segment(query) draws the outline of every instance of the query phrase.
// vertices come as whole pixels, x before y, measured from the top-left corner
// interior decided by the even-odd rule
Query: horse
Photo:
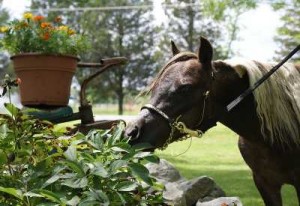
[[[226,106],[267,72],[271,69],[274,63],[265,63],[253,60],[239,59],[219,60],[213,61],[213,48],[210,42],[205,38],[201,36],[199,49],[197,53],[179,50],[173,41],[171,41],[173,56],[160,71],[147,90],[150,95],[149,104],[144,105],[136,118],[126,128],[125,133],[130,139],[130,144],[147,143],[154,149],[163,148],[169,143],[180,140],[189,134],[196,135],[190,131],[196,131],[200,134],[215,126],[218,121],[239,135],[238,145],[241,155],[252,171],[254,182],[266,206],[282,206],[282,199],[280,191],[283,184],[289,184],[295,187],[299,203],[300,203],[300,66],[292,63],[286,63],[252,93],[248,96],[229,112],[226,110]]]

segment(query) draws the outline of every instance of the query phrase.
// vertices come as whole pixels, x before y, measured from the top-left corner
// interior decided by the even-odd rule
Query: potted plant
[[[20,88],[21,103],[26,106],[37,105],[46,105],[63,106],[68,104],[70,93],[70,86],[79,58],[76,56],[88,48],[88,42],[86,37],[77,33],[72,29],[62,23],[62,17],[57,17],[51,22],[46,17],[39,15],[34,16],[32,13],[25,13],[22,19],[12,21],[6,26],[0,27],[0,31],[2,34],[1,43],[1,47],[12,54],[11,59],[13,62],[15,71],[17,75],[22,81]]]

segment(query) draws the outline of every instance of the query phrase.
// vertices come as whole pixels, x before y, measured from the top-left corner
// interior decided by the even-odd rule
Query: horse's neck
[[[258,138],[260,135],[260,127],[255,108],[255,103],[254,98],[252,94],[247,97],[232,110],[233,111],[227,112],[225,110],[226,106],[243,92],[249,87],[249,82],[247,74],[241,77],[233,68],[226,64],[222,62],[214,62],[215,74],[215,79],[213,85],[212,92],[214,100],[216,112],[217,117],[220,122],[228,127],[240,135],[245,137],[252,138]]]

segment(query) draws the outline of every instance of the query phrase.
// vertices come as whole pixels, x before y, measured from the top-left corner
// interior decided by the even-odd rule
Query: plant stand
[[[123,57],[114,57],[116,58],[103,59],[98,63],[78,63],[77,67],[82,67],[99,68],[95,73],[85,79],[81,85],[80,96],[80,103],[79,112],[73,113],[71,107],[44,107],[35,106],[24,110],[26,114],[32,115],[40,119],[47,120],[53,123],[60,123],[67,122],[75,120],[81,120],[81,123],[77,125],[74,131],[78,131],[85,133],[92,129],[111,129],[112,125],[124,120],[109,120],[95,121],[93,116],[92,107],[86,98],[86,90],[88,83],[96,77],[101,74],[105,71],[115,66],[123,64],[128,60]]]

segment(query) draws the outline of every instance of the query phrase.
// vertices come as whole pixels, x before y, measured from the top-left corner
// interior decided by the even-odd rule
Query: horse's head
[[[198,54],[187,52],[180,52],[172,41],[173,58],[164,66],[149,88],[151,95],[150,102],[144,106],[136,120],[130,123],[126,130],[126,135],[130,137],[133,144],[145,142],[150,144],[155,148],[161,147],[168,143],[175,141],[181,138],[184,134],[173,128],[173,123],[179,121],[184,123],[188,128],[195,129],[205,130],[211,125],[212,109],[208,103],[210,96],[210,90],[213,79],[212,72],[212,62],[213,50],[209,41],[202,37],[201,40]]]

